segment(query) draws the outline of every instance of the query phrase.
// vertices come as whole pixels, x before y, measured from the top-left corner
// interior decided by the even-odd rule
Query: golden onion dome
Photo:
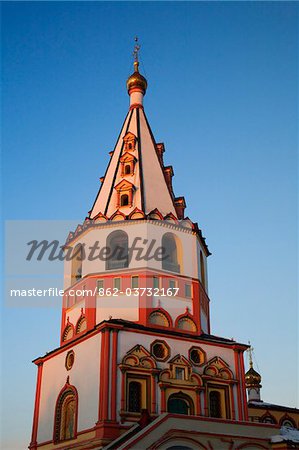
[[[249,370],[246,372],[245,377],[245,383],[247,388],[253,387],[257,387],[260,388],[261,386],[261,375],[253,369],[252,365]]]
[[[134,63],[134,73],[128,78],[127,83],[127,89],[129,94],[132,89],[138,89],[142,91],[143,95],[145,95],[147,87],[147,81],[139,72],[138,68],[139,64],[137,60]]]

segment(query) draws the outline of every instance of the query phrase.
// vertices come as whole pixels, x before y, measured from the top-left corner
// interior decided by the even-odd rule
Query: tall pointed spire
[[[102,214],[107,218],[114,217],[116,213],[121,215],[125,218],[131,218],[132,212],[137,210],[145,216],[157,210],[160,218],[171,217],[181,220],[184,216],[185,201],[183,197],[175,198],[172,186],[173,170],[171,166],[164,166],[163,159],[164,145],[156,143],[143,108],[143,97],[147,88],[147,81],[139,72],[139,54],[140,46],[136,37],[134,52],[134,73],[127,79],[127,87],[130,98],[130,109],[127,115],[114,150],[110,152],[111,158],[104,177],[101,177],[101,187],[90,213],[91,220]]]

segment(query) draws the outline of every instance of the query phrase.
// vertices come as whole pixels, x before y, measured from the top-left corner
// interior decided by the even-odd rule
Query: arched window
[[[129,196],[127,194],[123,194],[121,197],[121,206],[127,206],[129,203]]]
[[[164,254],[162,262],[162,268],[173,272],[180,272],[180,266],[178,262],[178,252],[177,243],[175,237],[172,233],[167,233],[163,235],[162,240],[162,246]]]
[[[221,396],[220,392],[216,391],[211,391],[209,394],[209,405],[210,417],[220,418],[222,417],[221,408]]]
[[[190,397],[184,394],[179,393],[177,394],[172,394],[169,398],[167,404],[167,408],[168,412],[172,413],[188,415],[193,413],[193,403]]]
[[[261,418],[261,422],[264,423],[276,424],[277,422],[275,418],[269,413],[264,414]]]
[[[128,259],[128,235],[123,231],[118,230],[113,232],[107,237],[106,246],[108,248],[108,252],[106,262],[106,270],[124,268],[128,267],[129,262]]]
[[[86,330],[87,328],[87,322],[85,317],[83,315],[79,320],[77,324],[76,331],[76,333],[80,333]]]
[[[64,331],[62,340],[65,341],[69,340],[73,337],[74,333],[74,330],[72,325],[68,324],[65,329]]]
[[[125,174],[127,174],[127,175],[131,173],[131,167],[128,163],[125,167]]]
[[[294,428],[296,428],[295,422],[289,417],[287,418],[285,418],[281,419],[280,424],[281,427]]]
[[[77,405],[78,407],[77,395],[74,389],[70,386],[63,391],[60,395],[57,401],[55,414],[54,431],[54,441],[57,442],[62,441],[67,439],[71,439],[76,437],[77,424]]]
[[[163,312],[159,311],[154,311],[150,314],[149,319],[149,323],[156,325],[167,327],[171,326],[167,317]]]
[[[141,411],[142,395],[142,387],[140,382],[135,381],[131,381],[129,384],[129,390],[128,407],[128,411],[133,412],[139,412]]]
[[[188,331],[196,332],[197,330],[196,326],[192,319],[187,316],[183,317],[182,317],[178,320],[177,325],[178,328],[183,330]]]
[[[200,268],[201,278],[201,282],[203,287],[206,288],[205,273],[205,268],[203,255],[201,250],[200,252]]]
[[[79,245],[76,245],[72,253],[72,257],[71,258],[72,262],[71,267],[71,280],[72,284],[73,284],[82,278],[82,263],[84,256],[84,250],[82,244],[77,244]]]

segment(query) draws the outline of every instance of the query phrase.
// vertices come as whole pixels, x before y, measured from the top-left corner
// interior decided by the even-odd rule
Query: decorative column
[[[117,364],[118,342],[118,330],[113,330],[112,333],[112,356],[111,377],[111,419],[112,421],[116,421],[116,414],[117,392]]]

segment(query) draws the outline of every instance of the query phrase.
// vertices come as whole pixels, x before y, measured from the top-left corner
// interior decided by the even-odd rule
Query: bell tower
[[[67,441],[67,448],[97,448],[116,439],[135,424],[153,420],[164,413],[170,413],[244,421],[248,419],[244,374],[243,353],[247,346],[211,334],[208,291],[207,260],[210,253],[198,224],[185,215],[186,202],[183,196],[176,197],[172,185],[173,167],[164,164],[165,145],[156,142],[144,110],[143,100],[147,90],[147,80],[139,73],[138,42],[134,51],[134,71],[127,81],[127,89],[130,99],[129,108],[104,175],[100,179],[100,185],[95,200],[84,222],[68,235],[64,250],[72,256],[66,260],[64,271],[64,293],[59,347],[34,361],[38,369],[31,449],[65,448]]]
[[[134,52],[134,71],[127,81],[127,89],[130,99],[129,110],[114,149],[110,154],[110,160],[105,174],[101,179],[101,185],[90,212],[84,223],[68,236],[67,245],[75,254],[81,249],[85,257],[73,257],[65,266],[65,298],[62,321],[61,344],[67,336],[77,337],[70,329],[76,330],[78,320],[85,320],[86,331],[91,329],[103,320],[112,319],[127,319],[145,326],[153,325],[187,331],[198,335],[210,332],[209,303],[207,288],[207,258],[210,253],[199,228],[184,213],[186,204],[183,197],[175,197],[172,185],[173,166],[165,166],[163,160],[164,144],[156,143],[143,108],[143,99],[147,89],[147,81],[139,72],[138,51],[140,47],[136,44]],[[100,289],[92,299],[77,298],[75,303],[70,296],[74,286],[80,291],[87,289],[93,291]],[[91,258],[87,250],[93,248],[96,242],[99,250],[92,253]],[[101,251],[106,248],[112,254],[101,258]],[[122,258],[118,256],[117,247],[123,250]]]

